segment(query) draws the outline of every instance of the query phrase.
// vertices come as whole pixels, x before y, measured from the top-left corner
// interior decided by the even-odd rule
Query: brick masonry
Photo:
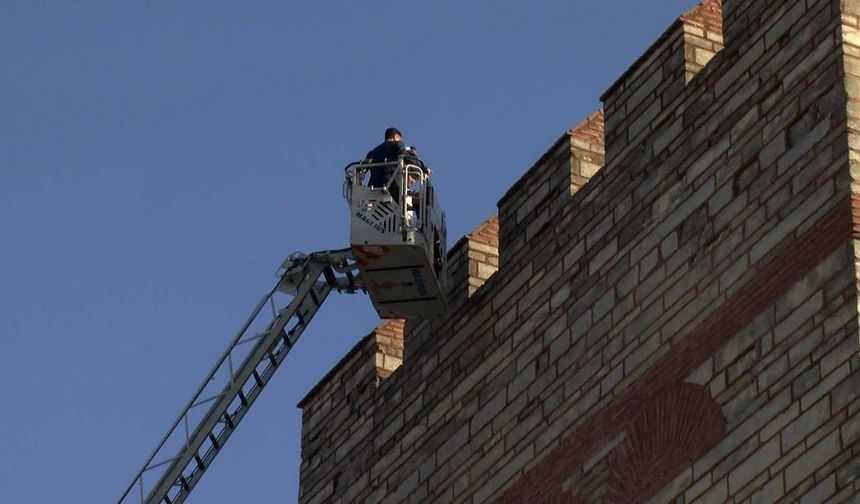
[[[386,321],[364,339],[302,400],[303,418],[300,503],[659,503],[860,502],[860,348],[857,287],[860,283],[860,44],[860,0],[707,0],[678,19],[602,97],[604,108],[561,136],[499,201],[499,213],[456,244],[449,253],[449,314],[427,322]]]

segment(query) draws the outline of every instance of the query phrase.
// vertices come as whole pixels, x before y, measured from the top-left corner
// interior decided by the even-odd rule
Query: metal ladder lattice
[[[118,504],[179,504],[183,502],[208,468],[312,319],[332,289],[354,293],[357,288],[354,274],[355,266],[350,249],[335,251],[318,252],[307,256],[294,254],[285,261],[276,286],[262,298],[185,407],[120,498]],[[267,304],[271,309],[271,319],[262,331],[255,332],[255,327],[265,323]],[[278,298],[290,295],[292,299],[281,309],[277,310]]]

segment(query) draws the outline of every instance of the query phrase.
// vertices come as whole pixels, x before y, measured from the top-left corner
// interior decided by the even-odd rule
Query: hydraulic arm
[[[356,277],[357,266],[350,249],[317,252],[309,255],[293,254],[286,259],[279,270],[277,284],[260,301],[137,474],[119,499],[119,504],[143,503],[148,504],[178,504],[183,502],[208,468],[312,319],[332,289],[353,294],[358,288]]]

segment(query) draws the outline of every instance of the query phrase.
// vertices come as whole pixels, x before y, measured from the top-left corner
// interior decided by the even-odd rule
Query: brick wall
[[[398,352],[368,336],[302,401],[304,419],[300,503],[358,502],[569,503],[596,502],[845,502],[860,494],[860,371],[857,292],[860,227],[858,109],[860,86],[860,0],[708,0],[683,16],[604,94],[604,110],[563,135],[499,202],[497,248],[491,238],[487,250],[498,253],[499,271],[477,267],[482,258],[470,246],[480,229],[451,250],[453,302],[447,317],[405,325],[403,363],[385,380],[378,355]]]
[[[447,256],[447,291],[446,298],[449,309],[448,316],[466,311],[478,301],[471,297],[499,268],[499,220],[497,216],[493,216],[479,226],[471,233],[463,237],[452,247]],[[404,353],[409,358],[421,349],[428,339],[434,338],[434,323],[438,321],[407,321],[406,330],[410,336],[405,343]]]

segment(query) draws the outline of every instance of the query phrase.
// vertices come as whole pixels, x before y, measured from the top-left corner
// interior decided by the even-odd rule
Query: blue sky
[[[599,106],[599,95],[695,0],[587,0],[432,2],[147,1],[143,2],[4,0],[0,3],[0,395],[0,483],[4,501],[27,503],[113,503],[263,292],[271,287],[277,266],[286,254],[347,246],[348,214],[340,196],[343,166],[380,142],[384,127],[396,124],[434,169],[434,182],[448,216],[449,245],[494,213],[497,199],[562,133]],[[295,502],[298,488],[300,413],[295,404],[377,320],[368,298],[334,296],[327,303],[191,497],[190,503]]]

